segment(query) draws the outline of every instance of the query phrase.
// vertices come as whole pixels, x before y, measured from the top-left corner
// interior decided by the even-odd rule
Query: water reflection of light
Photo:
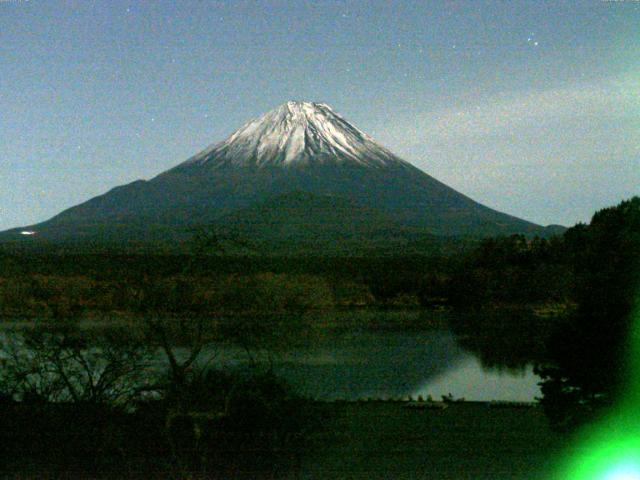
[[[529,402],[540,395],[540,390],[538,384],[539,379],[533,372],[531,368],[527,368],[521,375],[515,375],[511,372],[490,371],[483,369],[479,360],[472,356],[466,356],[458,365],[425,383],[412,393],[413,397],[421,396],[426,397],[430,395],[435,398],[451,393],[456,398],[481,401],[501,400]]]

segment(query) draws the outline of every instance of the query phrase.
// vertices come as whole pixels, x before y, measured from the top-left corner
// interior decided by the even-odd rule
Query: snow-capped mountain
[[[268,244],[268,250],[291,252],[301,247],[314,253],[382,245],[391,251],[428,236],[480,236],[517,233],[544,235],[548,233],[543,227],[485,207],[442,183],[393,154],[323,103],[288,102],[247,123],[229,137],[148,181],[140,180],[119,187],[67,210],[41,224],[24,227],[0,234],[0,241],[74,243],[129,245],[154,244],[175,245],[189,238],[198,227],[206,226],[224,230]],[[21,231],[34,232],[28,236],[20,235]]]
[[[337,163],[351,163],[373,167],[384,167],[389,165],[406,163],[378,144],[369,136],[348,122],[325,104],[318,103],[290,101],[247,123],[222,142],[218,143],[189,159],[185,164],[207,165],[213,167],[224,165],[265,167],[270,166],[297,166],[310,164]]]

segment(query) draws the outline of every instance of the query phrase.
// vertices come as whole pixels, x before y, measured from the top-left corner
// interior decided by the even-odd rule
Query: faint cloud
[[[627,75],[605,78],[595,81],[539,91],[510,92],[499,95],[479,97],[467,104],[397,119],[391,129],[384,128],[382,137],[402,139],[402,144],[391,147],[400,155],[445,183],[487,205],[543,224],[554,223],[572,224],[578,221],[587,221],[595,210],[637,193],[640,182],[640,76]]]
[[[504,135],[531,128],[535,129],[574,118],[585,117],[624,117],[633,111],[637,114],[640,109],[640,81],[639,77],[626,76],[602,79],[601,81],[541,91],[505,94],[493,97],[488,97],[461,108],[454,108],[428,113],[421,120],[404,130],[416,144],[445,142],[465,138],[477,138]]]

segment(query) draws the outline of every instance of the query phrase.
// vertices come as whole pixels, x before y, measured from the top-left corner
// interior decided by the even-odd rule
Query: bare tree
[[[2,336],[3,367],[0,373],[0,382],[4,391],[16,398],[35,398],[49,402],[93,403],[126,406],[138,399],[146,389],[152,368],[150,352],[143,345],[140,338],[130,328],[112,327],[102,330],[84,330],[75,322],[66,322],[61,325],[48,324],[7,332]]]

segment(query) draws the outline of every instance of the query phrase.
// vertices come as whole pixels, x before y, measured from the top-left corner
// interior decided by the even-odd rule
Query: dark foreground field
[[[457,480],[548,479],[554,455],[561,445],[561,437],[549,431],[546,420],[540,408],[530,406],[504,405],[497,407],[482,403],[451,403],[445,408],[412,408],[405,402],[315,402],[305,407],[306,413],[316,418],[313,429],[302,434],[290,432],[278,448],[263,448],[264,443],[257,438],[232,441],[223,434],[218,440],[225,439],[206,460],[220,467],[207,469],[187,467],[187,463],[171,461],[171,450],[167,451],[162,447],[163,431],[137,431],[129,433],[141,439],[136,453],[131,452],[119,460],[117,454],[91,472],[70,463],[63,467],[57,455],[37,462],[29,453],[38,445],[24,446],[24,450],[5,459],[0,470],[2,478],[109,479],[113,478],[256,479],[402,479]],[[84,455],[98,455],[88,443]],[[186,449],[181,458],[186,461],[190,454]],[[129,463],[123,459],[133,457],[138,459]],[[156,443],[146,438],[150,435],[156,439]]]
[[[312,450],[302,455],[300,467],[290,478],[321,479],[450,479],[454,480],[473,479],[542,479],[548,477],[553,455],[561,443],[559,436],[551,432],[541,409],[534,407],[504,406],[498,408],[482,403],[454,403],[443,409],[417,409],[400,402],[369,402],[365,403],[346,403],[318,404],[317,408],[329,412],[324,431],[314,439]]]

